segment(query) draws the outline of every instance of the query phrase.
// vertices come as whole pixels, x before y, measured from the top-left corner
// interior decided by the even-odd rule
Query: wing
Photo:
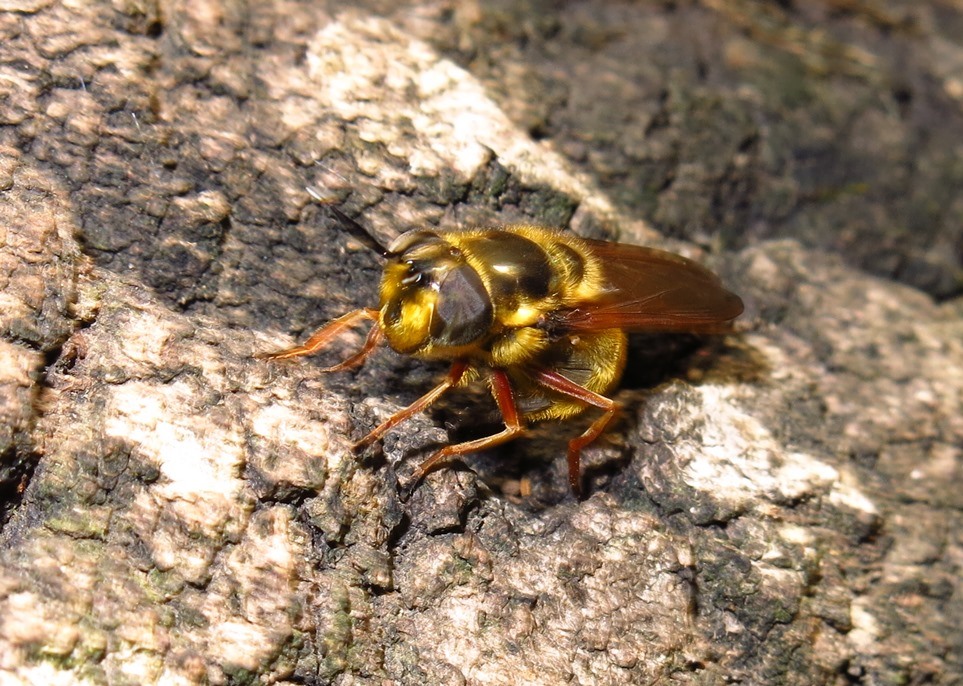
[[[617,328],[630,332],[677,332],[708,333],[728,331],[731,321],[744,311],[741,298],[724,288],[716,275],[696,262],[672,253],[651,248],[604,241],[584,240],[601,263],[605,277],[605,288],[599,297],[561,314],[560,326],[571,331]]]

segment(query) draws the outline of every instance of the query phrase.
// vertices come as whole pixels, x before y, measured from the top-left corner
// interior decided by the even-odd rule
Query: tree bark
[[[0,679],[3,683],[598,684],[952,684],[963,680],[963,497],[958,486],[963,460],[963,203],[959,143],[963,125],[963,12],[944,3],[818,2],[797,9],[781,3],[406,3],[74,4],[12,0],[0,6],[0,481],[6,497],[0,544]],[[489,399],[465,394],[389,433],[380,449],[353,456],[351,441],[434,385],[444,370],[383,352],[357,372],[321,373],[362,344],[361,334],[346,336],[315,359],[271,364],[253,357],[304,338],[323,322],[357,307],[376,307],[380,262],[310,198],[318,188],[386,240],[409,228],[532,223],[674,249],[711,265],[748,304],[736,334],[709,341],[657,338],[636,341],[622,390],[623,419],[585,453],[587,498],[577,503],[567,490],[564,437],[585,425],[545,426],[535,435],[431,474],[406,502],[399,486],[433,446],[482,429]]]

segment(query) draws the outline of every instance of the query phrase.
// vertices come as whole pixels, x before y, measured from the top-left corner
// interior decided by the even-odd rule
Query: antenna
[[[325,196],[315,188],[309,186],[304,189],[312,198],[327,209],[362,245],[377,252],[383,257],[388,257],[391,253],[378,239],[371,231],[352,218],[347,215],[336,206],[337,198],[333,196]]]

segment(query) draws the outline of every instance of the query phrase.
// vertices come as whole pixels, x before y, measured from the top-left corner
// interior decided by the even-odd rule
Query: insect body
[[[488,383],[506,427],[492,436],[443,447],[422,463],[416,471],[413,483],[451,457],[492,447],[521,435],[531,422],[572,417],[593,406],[603,411],[567,448],[570,486],[577,495],[581,491],[580,456],[582,449],[600,435],[616,414],[619,406],[605,395],[619,380],[626,362],[627,332],[722,332],[744,310],[741,299],[724,288],[716,276],[693,261],[671,253],[632,245],[585,239],[542,227],[516,225],[502,228],[455,231],[414,230],[403,234],[384,250],[370,235],[364,240],[387,258],[380,288],[380,307],[355,310],[327,324],[300,346],[263,356],[273,360],[313,354],[345,330],[365,320],[374,321],[362,350],[327,371],[338,371],[361,363],[384,339],[397,352],[423,359],[441,359],[453,362],[447,376],[424,396],[384,421],[357,444],[359,449],[371,444],[396,425],[432,404],[449,389],[482,380]],[[335,214],[357,232],[364,229],[332,207]]]

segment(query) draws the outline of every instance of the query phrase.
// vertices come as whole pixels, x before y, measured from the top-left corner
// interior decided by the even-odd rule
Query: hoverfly
[[[367,246],[381,253],[386,261],[380,286],[380,306],[352,311],[326,324],[300,346],[260,356],[271,361],[315,354],[341,333],[368,320],[373,322],[362,349],[342,362],[321,371],[334,372],[360,365],[383,340],[397,352],[420,359],[451,361],[446,378],[420,398],[384,421],[354,445],[357,452],[381,438],[387,431],[436,402],[447,390],[479,381],[487,382],[504,422],[504,430],[489,436],[443,447],[421,463],[410,484],[416,486],[427,473],[453,457],[497,446],[524,434],[529,423],[570,418],[593,406],[603,411],[581,435],[569,441],[567,453],[569,482],[576,497],[581,494],[580,456],[583,448],[596,439],[616,416],[618,404],[605,395],[618,383],[626,363],[628,332],[722,333],[743,310],[741,298],[724,288],[716,275],[688,258],[652,248],[583,238],[556,230],[526,225],[448,231],[419,229],[403,233],[385,248],[363,227],[330,204],[328,209]]]

